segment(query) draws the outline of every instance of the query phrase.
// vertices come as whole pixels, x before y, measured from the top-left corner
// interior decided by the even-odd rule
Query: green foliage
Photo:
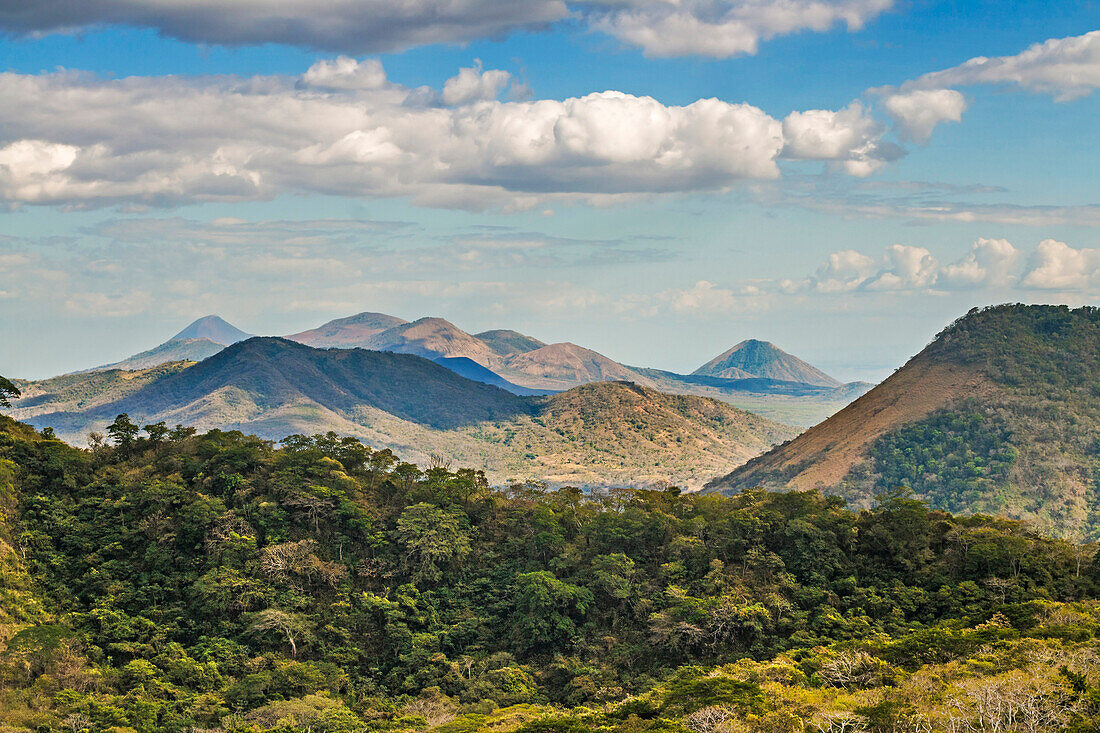
[[[8,408],[12,406],[9,400],[19,398],[22,392],[8,379],[0,375],[0,407]]]
[[[1004,484],[1017,453],[1011,444],[1011,437],[1005,424],[995,416],[988,417],[962,406],[949,410],[942,410],[919,422],[910,424],[882,437],[873,445],[870,456],[874,471],[877,475],[876,485],[881,489],[905,487],[934,507],[954,512],[966,511],[980,505],[984,497],[995,495],[997,488]]]
[[[834,703],[838,695],[891,688],[927,665],[959,665],[988,648],[1024,644],[1089,645],[1100,627],[1093,606],[1083,603],[1054,612],[1050,600],[1085,601],[1094,597],[1099,577],[1090,548],[1040,537],[1019,523],[935,512],[901,492],[884,494],[873,511],[848,512],[839,499],[808,491],[777,495],[753,490],[731,497],[632,488],[593,494],[524,483],[496,491],[475,471],[416,467],[336,434],[290,437],[280,447],[241,433],[152,426],[84,452],[0,417],[0,489],[7,492],[3,536],[19,551],[9,554],[16,599],[34,598],[38,611],[9,618],[0,642],[0,723],[18,729],[173,731],[410,731],[697,731],[726,720],[767,730],[803,730],[826,703],[776,702],[787,688]],[[916,713],[882,698],[844,708],[868,720],[898,720]],[[1077,696],[1085,699],[1097,682],[1089,676]]]

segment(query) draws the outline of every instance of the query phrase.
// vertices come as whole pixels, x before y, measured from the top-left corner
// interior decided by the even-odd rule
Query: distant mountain
[[[616,362],[601,354],[571,343],[555,343],[529,352],[517,354],[504,359],[501,374],[511,380],[527,386],[549,389],[566,389],[591,382],[612,381],[628,381],[652,387],[654,383],[636,371]]]
[[[466,357],[484,366],[489,366],[495,355],[486,344],[444,319],[435,317],[425,317],[410,323],[403,323],[379,333],[369,339],[363,346],[371,349],[416,355],[431,359],[439,357]]]
[[[1100,369],[1100,313],[1097,309],[1014,305],[973,311],[944,330],[932,343],[881,384],[818,426],[708,485],[710,490],[729,492],[756,486],[799,489],[816,488],[842,495],[858,506],[869,506],[875,493],[905,485],[934,507],[956,512],[979,512],[1028,519],[1048,531],[1100,537]]]
[[[513,330],[499,329],[479,333],[474,336],[487,345],[493,352],[499,356],[505,357],[528,352],[541,348],[548,345],[541,341]]]
[[[209,315],[198,319],[171,338],[170,341],[195,340],[206,339],[222,345],[227,346],[249,338],[253,336],[230,324],[217,315]]]
[[[494,386],[469,380],[438,364],[413,355],[353,349],[317,349],[279,338],[253,338],[229,347],[197,365],[177,364],[140,372],[105,372],[20,383],[27,397],[12,410],[12,416],[40,427],[52,426],[61,437],[81,443],[89,430],[102,430],[118,413],[127,412],[136,421],[192,424],[201,429],[238,429],[276,440],[294,433],[336,432],[356,436],[377,447],[390,447],[406,459],[426,462],[431,454],[445,455],[454,465],[484,468],[493,481],[534,479],[594,486],[671,482],[696,489],[710,476],[730,468],[793,434],[794,430],[714,400],[663,394],[631,384],[593,384],[549,397],[521,397]]]
[[[717,399],[784,424],[808,427],[823,421],[871,389],[874,385],[864,382],[854,382],[833,387],[757,377],[732,379],[702,375],[683,375],[662,370],[632,366],[628,367],[646,378],[660,391],[676,394],[688,394]]]
[[[87,371],[128,370],[143,370],[167,363],[181,361],[200,361],[214,355],[224,349],[225,345],[206,338],[195,339],[173,339],[147,351],[141,352],[119,362],[94,368]]]
[[[550,394],[554,391],[527,388],[510,382],[491,370],[466,357],[438,357],[431,360],[468,379],[495,386],[517,395],[535,395]]]
[[[710,376],[729,379],[740,379],[757,377],[829,387],[840,387],[841,383],[808,363],[783,351],[770,342],[750,339],[741,342],[693,372],[694,375]]]
[[[250,338],[250,334],[244,332],[215,315],[210,315],[198,319],[167,341],[152,349],[138,353],[118,362],[93,368],[85,371],[124,370],[144,370],[166,363],[178,361],[201,361],[221,351],[224,347]]]
[[[715,398],[785,424],[810,426],[832,414],[870,387],[862,383],[840,385],[810,366],[764,342],[745,342],[691,376],[626,365],[572,343],[548,344],[516,331],[501,328],[472,335],[443,318],[421,318],[411,323],[383,313],[364,312],[286,337],[290,340],[317,348],[360,348],[412,354],[433,360],[455,359],[445,365],[463,375],[520,394],[549,394],[596,381],[625,380],[673,393]],[[176,361],[202,361],[246,334],[216,316],[207,316],[193,323],[168,342],[124,360],[95,369],[143,370]],[[763,343],[767,357],[750,355],[760,350],[748,346]],[[749,369],[776,376],[760,377]],[[476,370],[462,359],[479,365]]]
[[[319,348],[329,347],[344,348],[366,347],[371,338],[387,330],[406,323],[403,319],[380,313],[364,312],[355,315],[330,321],[317,328],[301,332],[287,337],[290,340]]]

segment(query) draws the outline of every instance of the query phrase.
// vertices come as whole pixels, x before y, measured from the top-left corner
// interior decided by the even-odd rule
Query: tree
[[[107,427],[107,434],[114,441],[116,446],[125,451],[129,450],[132,446],[140,430],[138,426],[130,420],[128,414],[122,413],[117,416],[113,423]]]
[[[10,399],[16,399],[20,397],[21,393],[19,389],[10,381],[6,378],[0,375],[0,407],[11,408]]]
[[[274,608],[270,608],[255,614],[248,630],[250,634],[262,634],[273,630],[278,632],[285,637],[291,648],[292,656],[296,657],[298,649],[298,642],[306,640],[311,636],[311,626],[307,617],[301,614],[291,613]]]
[[[155,445],[162,443],[166,439],[170,432],[164,420],[156,423],[145,425],[143,429],[149,436],[150,441]]]
[[[463,512],[456,510],[446,510],[424,502],[406,508],[398,519],[396,535],[406,548],[406,563],[414,568],[414,575],[418,580],[435,581],[441,576],[440,564],[462,559],[470,552],[471,546],[465,527],[467,520]]]

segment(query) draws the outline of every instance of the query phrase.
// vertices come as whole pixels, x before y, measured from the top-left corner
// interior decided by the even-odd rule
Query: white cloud
[[[1054,39],[1034,44],[1019,54],[994,58],[976,57],[958,66],[942,71],[927,74],[908,84],[917,88],[944,88],[952,86],[983,84],[1011,84],[1032,92],[1052,94],[1058,101],[1066,101],[1088,95],[1100,86],[1100,31],[1094,31],[1080,36]]]
[[[896,123],[903,139],[926,142],[938,124],[948,121],[959,122],[967,107],[965,98],[951,87],[981,85],[1011,85],[1026,91],[1051,94],[1056,101],[1063,102],[1089,95],[1100,86],[1100,30],[1079,36],[1053,39],[1032,45],[1019,54],[999,57],[975,57],[960,65],[944,70],[930,73],[906,82],[899,87],[887,86],[870,89],[869,93],[879,95],[887,112]]]
[[[346,56],[341,56],[333,60],[325,59],[317,61],[300,77],[300,86],[330,90],[376,90],[384,88],[387,82],[386,74],[382,64],[378,59],[368,59],[360,61]]]
[[[1017,271],[1019,252],[1008,240],[980,238],[973,244],[969,253],[955,262],[943,266],[925,247],[894,244],[886,248],[879,259],[851,249],[833,252],[813,275],[805,278],[780,280],[774,287],[787,294],[803,294],[834,295],[858,292],[895,292],[902,291],[927,292],[935,289],[972,290],[1010,286],[1018,280]]]
[[[654,99],[610,91],[561,100],[501,101],[485,99],[499,90],[504,76],[481,70],[472,84],[453,82],[449,108],[420,104],[418,92],[387,81],[379,64],[338,59],[314,64],[302,77],[133,77],[109,80],[69,71],[38,75],[0,73],[0,200],[9,204],[60,204],[77,207],[173,205],[196,202],[265,200],[284,193],[317,193],[358,197],[406,196],[424,205],[475,208],[529,209],[551,199],[605,201],[637,195],[721,190],[739,181],[777,178],[779,156],[829,161],[862,176],[901,153],[879,139],[882,129],[858,103],[838,112],[820,110],[790,115],[782,124],[752,105],[704,99],[685,106],[667,106]]]
[[[790,294],[807,291],[827,294],[850,292],[859,288],[876,269],[876,260],[857,251],[850,249],[831,253],[826,261],[813,276],[801,279],[786,279],[780,282],[780,288],[785,292]]]
[[[464,105],[479,101],[492,101],[497,99],[511,80],[511,74],[503,70],[483,70],[479,60],[474,67],[461,69],[458,75],[447,80],[444,85],[442,95],[443,102],[448,105]]]
[[[967,106],[965,98],[957,91],[949,89],[919,89],[906,92],[899,92],[886,96],[883,101],[886,111],[899,127],[902,137],[920,143],[927,142],[936,126],[945,121],[959,122]]]
[[[718,286],[706,280],[699,280],[691,288],[681,289],[671,289],[660,292],[652,299],[637,297],[632,299],[635,309],[639,304],[649,302],[650,307],[666,307],[677,313],[737,313],[762,309],[765,305],[764,292],[750,285],[740,287],[736,289]]]
[[[885,267],[876,275],[861,285],[868,290],[879,291],[911,290],[926,288],[935,283],[938,270],[938,263],[927,248],[894,244],[885,249]]]
[[[1100,283],[1100,249],[1074,248],[1063,242],[1051,239],[1041,242],[1031,258],[1028,270],[1020,283],[1025,287],[1046,290],[1075,291],[1083,290]]]
[[[760,42],[774,37],[809,30],[822,32],[844,22],[850,30],[857,30],[893,5],[891,0],[605,0],[588,2],[592,26],[630,45],[640,47],[648,56],[663,57],[698,55],[720,58],[756,53]]]
[[[995,239],[979,238],[973,245],[969,254],[957,262],[944,266],[939,274],[938,283],[945,286],[960,288],[971,288],[981,286],[1006,286],[1015,280],[1014,274],[1020,252],[1006,239]]]
[[[519,30],[539,30],[572,14],[588,26],[605,32],[654,56],[700,55],[722,57],[755,53],[761,40],[803,31],[826,31],[842,23],[854,31],[892,6],[892,0],[235,0],[223,4],[195,0],[43,0],[0,0],[0,29],[23,35],[65,32],[108,25],[152,28],[166,36],[192,42],[234,46],[279,43],[323,51],[358,54],[388,52],[426,44],[464,43],[478,39],[500,37]]]
[[[815,110],[790,113],[783,122],[783,133],[785,142],[784,157],[800,159],[832,161],[840,165],[851,175],[862,177],[869,175],[887,162],[901,157],[903,150],[881,140],[883,129],[859,102],[854,102],[841,111]]]

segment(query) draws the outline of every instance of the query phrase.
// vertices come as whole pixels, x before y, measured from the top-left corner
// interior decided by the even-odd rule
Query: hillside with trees
[[[664,490],[622,490],[591,494],[527,483],[495,491],[476,470],[414,466],[350,438],[293,436],[275,445],[241,433],[135,423],[123,416],[111,423],[108,440],[84,451],[0,417],[0,728],[16,731],[412,732],[666,731],[679,733],[814,731],[1092,730],[1100,710],[1099,612],[1094,548],[1040,537],[1019,522],[934,512],[902,494],[881,495],[872,510],[849,511],[841,499],[810,492],[779,494],[750,491],[731,497]]]
[[[974,310],[942,331],[933,342],[882,384],[822,424],[712,483],[712,490],[733,491],[755,486],[820,489],[843,496],[859,506],[869,506],[875,492],[906,486],[932,506],[956,512],[981,512],[1025,519],[1051,533],[1095,537],[1100,526],[1100,309],[1013,305]]]

